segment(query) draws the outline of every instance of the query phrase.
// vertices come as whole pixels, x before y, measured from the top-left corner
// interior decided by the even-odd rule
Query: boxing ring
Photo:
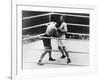
[[[47,68],[51,67],[49,68],[60,67],[67,67],[84,66],[88,66],[89,64],[89,39],[85,39],[81,37],[84,36],[89,36],[89,34],[81,33],[74,33],[69,31],[68,34],[74,35],[78,35],[82,38],[80,39],[72,39],[71,37],[64,39],[63,38],[63,43],[64,43],[68,52],[72,62],[70,64],[66,64],[66,57],[65,59],[61,59],[61,54],[57,47],[57,39],[52,37],[51,36],[52,50],[52,55],[54,59],[55,57],[56,61],[49,61],[48,58],[48,54],[46,54],[45,58],[44,56],[43,63],[46,65],[42,66],[37,65],[37,62],[40,56],[44,50],[44,46],[43,45],[42,40],[33,40],[37,37],[40,37],[43,33],[36,35],[38,34],[34,35],[24,35],[23,40],[22,38],[23,44],[23,54],[22,52],[23,56],[23,68],[26,69],[31,69],[44,68],[48,67]],[[48,20],[49,18],[48,22],[41,24],[27,27],[23,28],[22,27],[23,32],[26,30],[40,27],[45,26],[50,22],[52,17],[50,16],[55,15],[62,15],[76,17],[89,18],[89,16],[75,15],[70,14],[54,13],[48,13],[44,14],[35,16],[24,17],[23,16],[22,21],[32,19],[30,18],[35,18],[48,15]],[[85,27],[89,27],[89,25],[83,24],[71,23],[67,23],[68,25],[72,25]]]

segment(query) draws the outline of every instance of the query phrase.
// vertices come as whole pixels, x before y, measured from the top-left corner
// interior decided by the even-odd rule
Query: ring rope
[[[67,25],[73,25],[80,26],[89,27],[89,25],[79,24],[71,23],[67,23]]]
[[[80,33],[76,33],[68,32],[66,33],[71,34],[81,35],[85,35],[89,36],[89,34]]]
[[[51,39],[55,39],[64,40],[68,40],[66,39],[59,38],[53,37],[40,37],[45,33],[39,35],[33,36],[31,36],[27,38],[22,39],[24,40],[33,39],[31,38],[36,39],[34,38],[39,38],[42,39],[40,38]],[[85,35],[89,36],[89,34],[76,33],[67,32],[67,34],[74,34],[81,35]]]
[[[29,29],[34,28],[45,25],[47,26],[49,23],[50,22],[38,25],[27,27],[22,29],[22,30],[26,30]],[[89,25],[77,24],[71,23],[67,23],[67,25],[73,25],[80,26],[89,27]]]
[[[27,38],[22,39],[25,40],[26,40],[34,38],[38,38],[43,35],[45,34],[43,33],[44,34],[40,34],[35,36],[31,36]]]
[[[84,52],[72,51],[68,51],[66,52],[73,53],[84,54],[90,54],[88,52]],[[52,50],[48,49],[48,51],[59,52],[61,51],[58,50]],[[44,51],[46,49],[32,49],[35,50],[39,50]]]
[[[29,29],[34,28],[45,25],[49,25],[47,24],[50,22],[38,25],[27,27],[22,29],[22,30],[26,30]]]
[[[53,13],[48,13],[44,14],[34,16],[24,17],[21,19],[24,20],[34,18],[44,16],[52,14]]]
[[[47,13],[45,14],[38,15],[34,16],[24,17],[21,19],[24,20],[34,18],[44,16],[52,14],[56,14],[59,15],[57,14],[62,15],[71,16],[78,17],[89,18],[89,16],[87,16],[77,15],[69,14],[65,13],[67,14],[57,13]]]
[[[56,15],[60,14],[58,15],[65,15],[63,16],[67,15],[65,16],[71,16],[78,17],[89,18],[89,16],[85,16],[79,15],[68,14],[56,13],[51,13],[54,14],[58,14]]]

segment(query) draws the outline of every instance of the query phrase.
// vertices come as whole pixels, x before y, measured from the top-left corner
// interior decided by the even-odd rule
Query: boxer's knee
[[[62,50],[62,47],[60,46],[57,47],[59,48],[57,49]]]
[[[63,50],[65,50],[66,52],[66,47],[64,46],[62,46]]]

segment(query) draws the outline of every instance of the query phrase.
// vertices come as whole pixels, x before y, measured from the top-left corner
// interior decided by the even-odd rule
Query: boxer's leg
[[[65,53],[67,57],[67,63],[71,63],[71,58],[70,60],[69,55],[67,51],[65,46],[61,47],[63,48],[63,50]]]
[[[37,64],[42,65],[43,65],[42,61],[44,57],[48,51],[46,50],[45,50],[40,57],[40,58]]]
[[[62,44],[61,40],[57,40],[58,46],[58,48],[62,54],[61,58],[65,58],[66,56],[65,57],[64,52],[62,48]]]
[[[49,61],[55,61],[57,59],[53,59],[51,55],[51,52],[53,51],[48,51],[49,55]]]

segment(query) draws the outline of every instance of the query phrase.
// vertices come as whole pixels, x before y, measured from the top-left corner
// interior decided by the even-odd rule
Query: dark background
[[[22,20],[22,28],[24,28],[37,25],[49,22],[49,15],[45,15],[47,16],[44,16],[33,18]],[[89,18],[80,17],[69,16],[65,16],[65,22],[70,23],[81,24],[85,25],[89,25]],[[69,25],[68,26],[68,32],[78,33],[82,33],[89,34],[89,26],[83,27],[83,26]],[[35,35],[40,34],[45,32],[46,28],[46,26],[40,26],[38,27],[25,30],[22,31],[22,34],[25,35],[30,34],[31,35]],[[26,17],[39,15],[49,13],[51,12],[47,12],[33,11],[22,11],[22,18]],[[54,14],[53,14],[51,16],[51,21],[53,21],[57,22],[58,19],[59,21],[60,15]],[[88,16],[89,17],[89,14],[77,13],[67,13],[68,14],[77,15]],[[62,13],[65,14],[66,14],[66,13]],[[60,11],[59,13],[61,13]]]

